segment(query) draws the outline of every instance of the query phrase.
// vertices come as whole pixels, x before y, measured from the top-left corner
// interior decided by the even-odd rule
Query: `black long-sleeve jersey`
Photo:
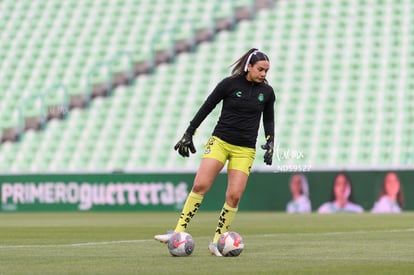
[[[263,113],[263,123],[266,136],[274,137],[274,107],[275,95],[272,87],[264,82],[260,83],[252,82],[248,81],[244,75],[232,76],[226,78],[219,82],[212,92],[207,98],[194,117],[191,121],[187,131],[192,135],[206,117],[216,106],[222,99],[223,103],[221,113],[217,124],[213,132],[214,135],[227,142],[234,145],[255,148],[260,123],[260,119]]]

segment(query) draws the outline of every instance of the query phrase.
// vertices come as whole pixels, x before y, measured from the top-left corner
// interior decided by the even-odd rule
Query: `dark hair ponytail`
[[[264,60],[269,61],[269,59],[267,55],[262,52],[261,52],[256,48],[252,48],[249,50],[241,57],[230,66],[233,67],[232,72],[232,76],[244,75],[247,73],[247,69],[246,69],[248,64],[254,65],[257,61],[261,61]]]

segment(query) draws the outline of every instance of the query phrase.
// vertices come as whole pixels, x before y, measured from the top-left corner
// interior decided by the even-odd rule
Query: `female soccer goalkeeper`
[[[174,231],[167,234],[153,236],[156,240],[166,243],[174,232],[185,232],[189,223],[201,205],[204,196],[209,190],[218,174],[227,162],[228,182],[224,205],[220,214],[214,237],[208,248],[213,255],[222,256],[216,247],[220,235],[228,230],[237,212],[239,202],[246,186],[251,167],[255,157],[256,141],[262,114],[266,143],[260,147],[265,150],[264,161],[268,166],[272,164],[274,137],[274,107],[275,95],[271,86],[267,83],[266,76],[270,65],[268,56],[257,49],[252,48],[233,64],[232,75],[223,79],[214,89],[191,121],[189,126],[174,148],[182,157],[189,157],[189,152],[196,153],[192,138],[196,130],[202,122],[221,100],[223,101],[221,113],[217,124],[211,136],[205,145],[201,163],[198,171],[195,177],[192,189],[185,203],[180,217]]]

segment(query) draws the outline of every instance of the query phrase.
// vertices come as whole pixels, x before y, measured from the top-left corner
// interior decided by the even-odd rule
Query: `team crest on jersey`
[[[240,91],[238,91],[234,94],[238,97],[242,97],[242,94],[243,92],[239,90]]]
[[[261,92],[258,96],[258,100],[261,102],[263,102],[264,98],[263,92],[262,94]]]

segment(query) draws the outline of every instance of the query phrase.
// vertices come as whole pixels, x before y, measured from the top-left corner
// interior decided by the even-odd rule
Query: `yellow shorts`
[[[253,163],[255,158],[255,149],[247,147],[233,145],[226,142],[215,136],[209,137],[209,139],[204,148],[203,158],[212,158],[217,160],[225,164],[228,159],[227,168],[241,171],[249,175]]]

